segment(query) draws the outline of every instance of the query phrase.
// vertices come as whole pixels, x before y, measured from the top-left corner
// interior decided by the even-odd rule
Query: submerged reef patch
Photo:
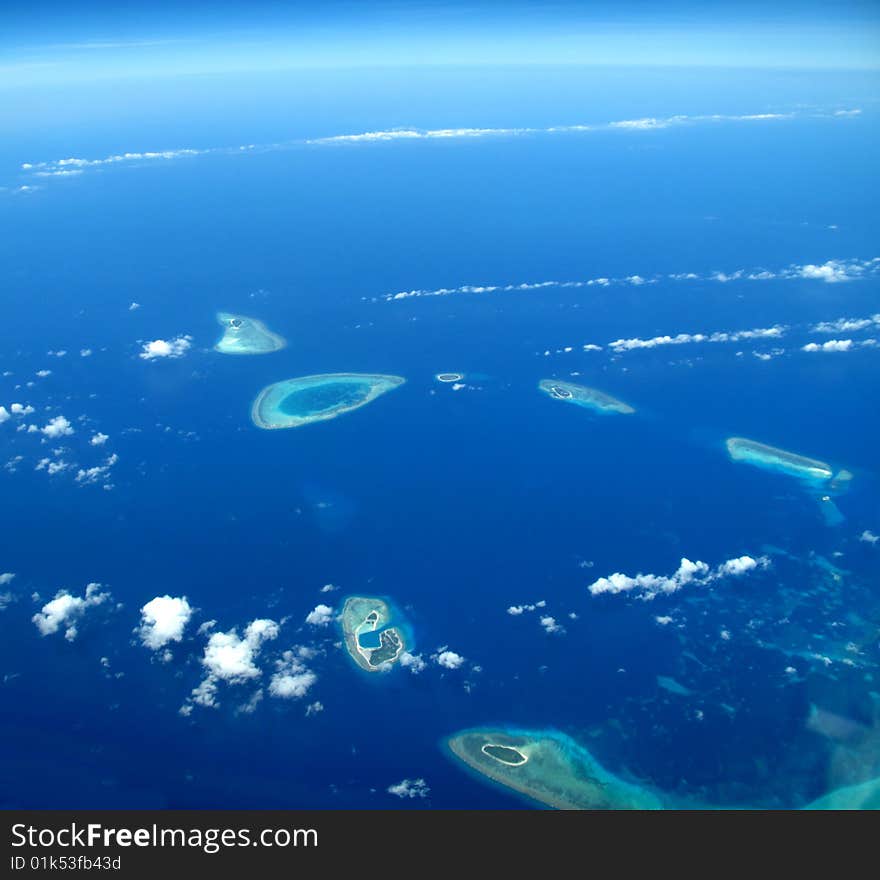
[[[477,773],[549,807],[566,810],[614,809],[661,809],[665,806],[658,796],[645,787],[625,781],[607,771],[586,749],[564,734],[554,731],[507,730],[483,728],[468,730],[455,734],[446,741],[452,754]]]
[[[573,383],[547,379],[539,381],[539,389],[555,400],[560,400],[572,403],[593,410],[602,414],[634,414],[635,409],[622,401],[602,391]]]
[[[223,335],[214,347],[217,352],[232,355],[246,355],[270,353],[284,348],[286,344],[285,339],[269,330],[263,322],[246,316],[223,312],[219,312],[216,317],[218,322],[224,329]]]

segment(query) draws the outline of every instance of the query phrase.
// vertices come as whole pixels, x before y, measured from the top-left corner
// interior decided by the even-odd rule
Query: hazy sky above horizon
[[[205,4],[137,3],[115,4],[111,12],[100,2],[5,4],[0,49],[0,88],[43,86],[121,77],[146,77],[313,68],[418,65],[524,65],[528,64],[647,65],[876,69],[880,60],[880,5],[867,2],[734,3],[724,2],[617,3],[599,2],[512,3],[408,2],[351,3],[332,0],[324,3],[219,3]]]

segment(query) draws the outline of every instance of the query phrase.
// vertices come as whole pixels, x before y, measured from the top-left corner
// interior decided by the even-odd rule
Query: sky
[[[660,4],[640,2],[470,3],[453,2],[359,3],[332,1],[324,3],[213,3],[209,4],[123,3],[68,3],[4,4],[4,35],[0,40],[0,89],[135,76],[142,77],[361,66],[570,64],[639,66],[652,65],[874,69],[880,61],[880,5],[867,2],[672,2]]]

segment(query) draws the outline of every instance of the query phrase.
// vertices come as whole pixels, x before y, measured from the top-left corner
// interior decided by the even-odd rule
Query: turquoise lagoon
[[[220,353],[234,355],[246,355],[270,353],[284,348],[286,344],[285,339],[269,330],[263,322],[246,316],[223,312],[219,312],[216,317],[218,322],[224,329],[223,335],[213,348]]]
[[[383,394],[402,385],[406,381],[402,377],[387,375],[340,373],[308,376],[280,381],[264,388],[254,400],[251,413],[254,424],[263,429],[293,428],[319,421],[331,419],[364,406]]]
[[[390,601],[377,597],[351,596],[345,602],[340,618],[345,646],[350,656],[360,668],[368,672],[377,672],[386,670],[400,659],[412,646],[412,634],[403,617]]]

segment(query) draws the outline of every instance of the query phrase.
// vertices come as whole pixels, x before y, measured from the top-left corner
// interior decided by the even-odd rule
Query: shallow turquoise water
[[[370,387],[369,383],[335,381],[296,390],[287,396],[278,404],[278,410],[286,415],[304,417],[341,405],[355,405],[369,395]]]

